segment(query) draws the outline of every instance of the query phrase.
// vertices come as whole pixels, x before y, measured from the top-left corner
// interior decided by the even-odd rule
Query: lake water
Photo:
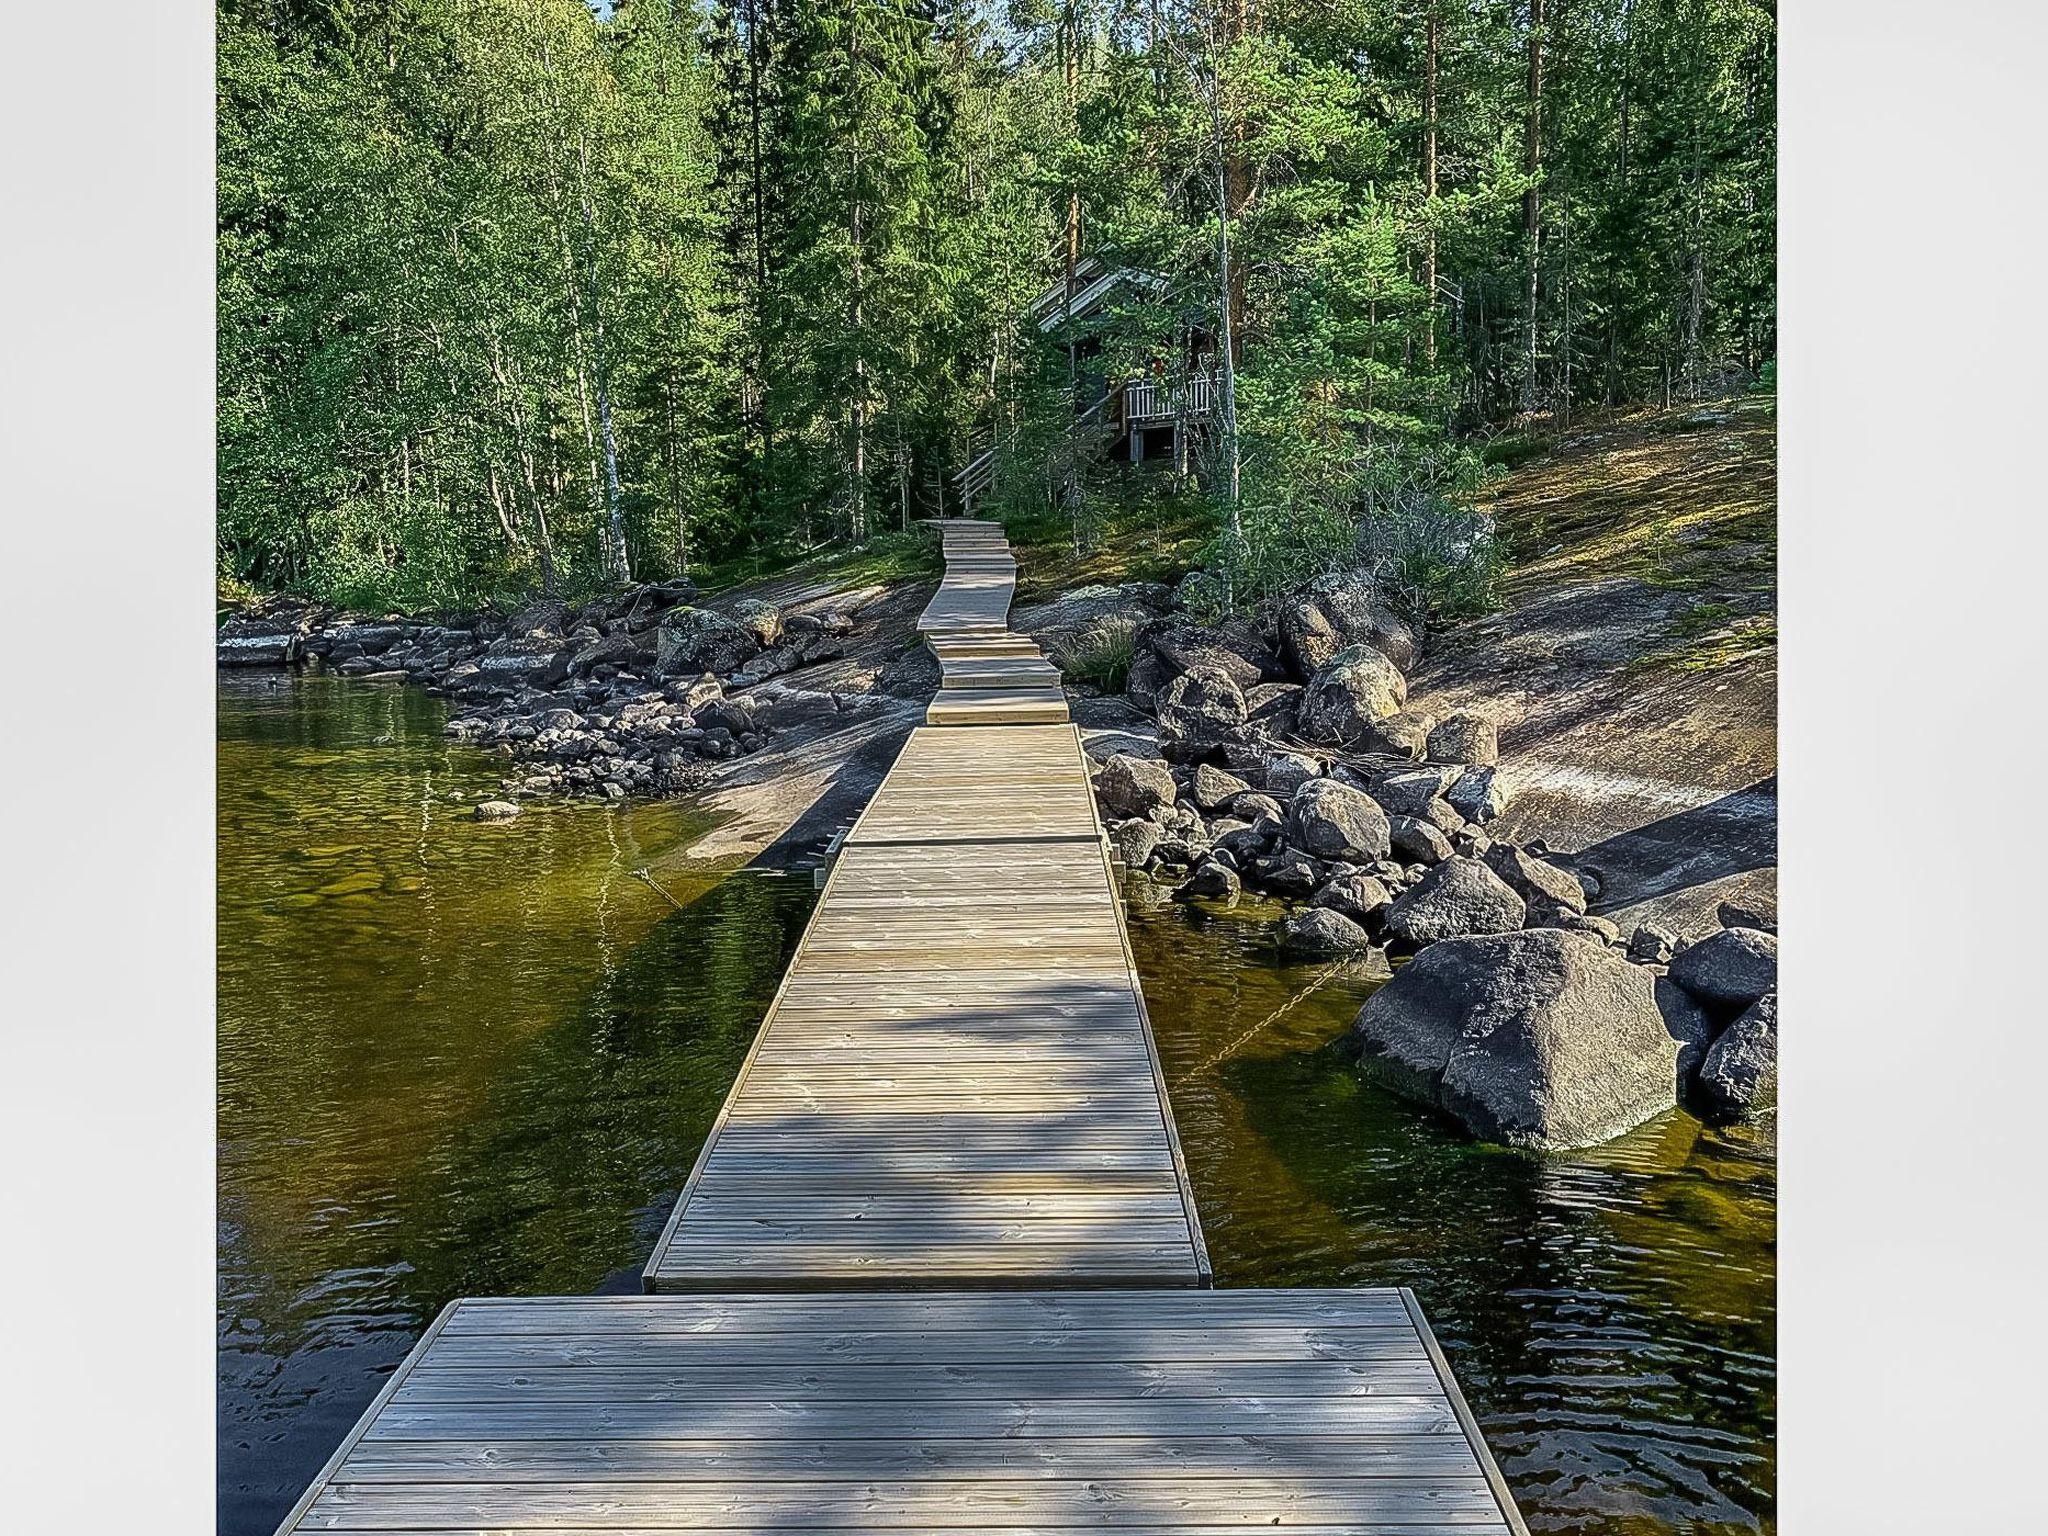
[[[223,678],[219,711],[219,1529],[230,1536],[267,1536],[437,1310],[455,1295],[637,1291],[639,1270],[754,1033],[814,899],[809,880],[751,874],[683,881],[661,867],[707,825],[683,806],[532,805],[515,823],[476,823],[467,806],[498,782],[496,760],[442,740],[437,702],[388,684],[268,675]],[[1192,914],[1135,888],[1132,934],[1219,1285],[1412,1285],[1427,1310],[1534,1531],[1638,1536],[1772,1530],[1775,1169],[1770,1144],[1674,1113],[1603,1149],[1549,1160],[1477,1147],[1356,1078],[1340,1043],[1363,991],[1335,982],[1264,1023],[1318,974],[1271,952],[1269,907]],[[632,874],[646,866],[684,906],[681,912]]]

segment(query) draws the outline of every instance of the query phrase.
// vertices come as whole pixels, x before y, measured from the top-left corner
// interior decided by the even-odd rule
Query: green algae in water
[[[813,899],[808,880],[661,877],[688,909],[680,913],[629,873],[687,844],[709,824],[679,805],[534,804],[510,826],[473,821],[471,805],[497,788],[502,762],[442,739],[443,708],[425,695],[386,684],[269,675],[223,680],[218,707],[219,1530],[267,1536],[437,1310],[454,1296],[637,1290],[637,1274],[763,1014]]]

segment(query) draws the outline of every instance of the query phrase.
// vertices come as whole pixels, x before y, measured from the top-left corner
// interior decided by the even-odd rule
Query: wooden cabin
[[[1092,450],[1100,457],[1138,464],[1162,459],[1182,470],[1191,444],[1205,429],[1216,408],[1219,384],[1215,363],[1216,340],[1199,324],[1183,320],[1179,335],[1140,371],[1112,370],[1107,359],[1107,338],[1121,304],[1166,287],[1158,275],[1089,256],[1038,296],[1026,312],[1025,324],[1045,345],[1071,350],[1075,373],[1074,430],[1093,438]],[[969,444],[969,462],[952,477],[963,515],[971,515],[976,500],[993,481],[996,450],[992,435],[983,430]]]

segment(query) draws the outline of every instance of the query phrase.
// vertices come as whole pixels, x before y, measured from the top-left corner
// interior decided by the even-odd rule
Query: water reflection
[[[689,907],[680,914],[630,875],[703,829],[678,807],[536,806],[509,826],[472,821],[467,806],[498,777],[492,760],[441,741],[439,707],[419,694],[380,685],[310,678],[228,683],[220,695],[219,950],[220,1530],[269,1533],[437,1309],[456,1294],[547,1294],[629,1289],[763,1013],[812,898],[807,883],[750,877],[669,886]]]
[[[1548,1158],[1473,1145],[1421,1110],[1359,1080],[1343,1038],[1369,987],[1334,983],[1292,1007],[1213,1067],[1213,1058],[1316,978],[1317,966],[1285,964],[1270,946],[1271,908],[1187,912],[1136,886],[1132,934],[1219,1285],[1409,1285],[1419,1294],[1534,1531],[1630,1536],[1773,1530],[1775,1149],[1748,1132],[1712,1130],[1676,1111],[1601,1149]]]
[[[689,907],[679,914],[629,874],[689,840],[702,825],[676,805],[535,807],[509,826],[474,823],[467,804],[498,781],[494,760],[443,743],[437,704],[396,687],[313,678],[224,682],[220,707],[220,1530],[266,1536],[440,1306],[456,1294],[570,1294],[630,1288],[778,981],[812,898],[807,882],[744,877],[671,886]],[[1193,914],[1140,892],[1131,932],[1221,1285],[1409,1284],[1420,1294],[1535,1531],[1634,1536],[1772,1530],[1774,1148],[1674,1113],[1603,1149],[1548,1159],[1472,1146],[1424,1113],[1360,1082],[1341,1041],[1364,989],[1336,982],[1224,1053],[1317,975],[1271,952],[1271,908]]]

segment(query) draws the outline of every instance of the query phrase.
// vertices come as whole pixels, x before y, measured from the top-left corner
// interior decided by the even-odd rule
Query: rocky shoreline
[[[619,800],[635,795],[671,795],[697,788],[714,762],[758,753],[776,730],[858,709],[866,702],[861,693],[776,686],[784,674],[840,658],[859,621],[857,609],[790,610],[743,598],[719,610],[698,605],[694,583],[679,581],[637,586],[577,605],[539,600],[508,614],[486,612],[425,618],[370,617],[274,600],[225,622],[217,634],[217,663],[232,668],[314,666],[355,678],[401,680],[451,701],[446,734],[511,760],[502,799],[477,807],[484,818],[515,816],[521,798],[564,795]]]
[[[1283,950],[1385,978],[1353,1025],[1364,1072],[1489,1140],[1547,1150],[1583,1146],[1618,1135],[1679,1102],[1720,1121],[1769,1119],[1776,1104],[1776,922],[1774,902],[1721,903],[1717,928],[1681,932],[1647,921],[1625,933],[1597,911],[1601,880],[1567,853],[1494,835],[1509,806],[1494,718],[1467,708],[1437,716],[1409,706],[1407,677],[1424,654],[1423,629],[1388,605],[1363,571],[1322,576],[1280,605],[1217,623],[1197,620],[1199,572],[1177,589],[1149,582],[1079,589],[1013,616],[1061,669],[1093,760],[1096,801],[1118,859],[1184,901],[1230,903],[1249,891],[1287,904],[1276,931]],[[796,603],[730,596],[705,605],[690,582],[640,586],[574,606],[543,600],[514,611],[405,620],[270,603],[230,620],[218,633],[221,666],[319,666],[346,676],[403,680],[451,700],[447,734],[508,759],[503,798],[476,806],[479,817],[513,817],[528,797],[674,795],[706,786],[716,763],[756,755],[780,735],[792,749],[870,717],[867,734],[936,686],[935,668],[909,631],[885,633],[867,614],[877,592]],[[1102,678],[1102,656],[1124,657],[1121,677]],[[858,643],[874,666],[839,662]]]
[[[1775,1112],[1776,946],[1774,906],[1722,907],[1720,929],[1683,935],[1646,922],[1626,934],[1588,908],[1600,895],[1598,878],[1542,845],[1497,840],[1488,829],[1507,809],[1494,720],[1467,710],[1436,718],[1408,707],[1405,675],[1423,652],[1420,629],[1382,603],[1365,575],[1337,573],[1270,611],[1208,627],[1163,611],[1160,592],[1134,587],[1074,594],[1018,617],[1053,655],[1086,656],[1113,630],[1127,634],[1132,656],[1120,709],[1099,711],[1097,801],[1115,850],[1127,868],[1173,884],[1177,900],[1229,902],[1248,890],[1292,904],[1277,931],[1284,950],[1338,960],[1390,979],[1362,1008],[1354,1029],[1367,1073],[1490,1140],[1544,1149],[1583,1146],[1616,1136],[1681,1101],[1714,1119],[1761,1119]]]

